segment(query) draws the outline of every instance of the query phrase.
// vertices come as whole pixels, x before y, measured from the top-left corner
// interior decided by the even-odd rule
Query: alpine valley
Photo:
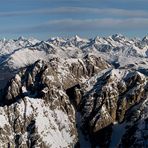
[[[108,37],[97,37],[89,39],[80,38],[79,36],[68,38],[59,38],[61,37],[51,38],[46,41],[42,41],[32,38],[27,39],[22,37],[17,39],[7,40],[6,39],[0,40],[0,148],[80,148],[138,148],[144,148],[148,147],[148,37],[146,36],[142,39],[134,38],[130,39],[120,34],[116,34]]]

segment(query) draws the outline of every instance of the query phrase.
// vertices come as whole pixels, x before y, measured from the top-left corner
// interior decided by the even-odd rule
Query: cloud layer
[[[120,29],[125,30],[135,30],[140,29],[138,30],[144,29],[148,29],[148,18],[140,18],[120,19],[107,18],[103,19],[92,19],[78,20],[68,19],[58,20],[50,21],[47,23],[37,26],[35,26],[29,29],[28,27],[28,31],[34,30],[35,31],[42,30],[56,31],[62,31],[66,32],[73,31],[73,32],[78,31],[92,31],[102,29],[106,30],[104,29],[119,31]]]
[[[125,17],[144,17],[148,18],[148,11],[144,10],[128,10],[124,9],[110,8],[106,8],[102,9],[96,8],[80,7],[57,7],[59,8],[54,8],[50,9],[46,8],[42,9],[38,9],[22,11],[18,11],[4,12],[0,12],[0,17],[6,17],[19,16],[28,15],[45,14],[49,15],[56,14],[60,15],[65,14],[82,14],[80,15],[86,14],[90,14],[94,15],[95,14],[99,15],[108,16],[108,15],[114,17],[112,16]]]
[[[16,28],[11,28],[7,30],[1,30],[0,32],[4,32],[3,31],[11,33],[40,33],[45,32],[56,33],[61,32],[65,33],[76,32],[86,32],[103,31],[109,31],[120,32],[121,30],[124,31],[137,31],[148,30],[148,18],[142,18],[118,19],[110,18],[107,18],[103,19],[88,19],[82,20],[74,19],[76,20],[70,19],[65,19],[48,21],[48,22],[33,26],[20,28],[14,29]]]

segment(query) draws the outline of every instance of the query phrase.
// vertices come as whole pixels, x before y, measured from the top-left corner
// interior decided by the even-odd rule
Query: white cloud
[[[55,14],[62,15],[63,13],[68,14],[90,14],[94,15],[95,14],[104,16],[108,16],[115,17],[113,16],[124,17],[147,17],[148,19],[148,11],[144,10],[128,10],[124,9],[110,8],[106,8],[102,9],[96,8],[78,7],[57,7],[59,8],[54,8],[50,9],[48,8],[32,10],[20,11],[4,12],[0,12],[0,16],[5,16],[3,17],[12,16],[19,16],[23,15],[38,14],[48,14],[50,15]]]
[[[119,16],[132,17],[148,17],[148,11],[144,10],[146,11],[142,10],[130,10],[124,9],[110,8],[106,8],[102,9],[96,8],[80,7],[62,7],[54,9],[53,9],[47,12],[51,13],[49,12],[56,13],[81,13],[92,14],[96,14],[100,15],[99,14],[104,16],[105,15]]]
[[[77,33],[86,32],[100,32],[98,31],[105,32],[110,31],[119,32],[123,31],[128,32],[133,31],[137,32],[138,31],[143,31],[148,30],[148,18],[137,18],[119,19],[109,18],[106,18],[102,19],[88,19],[82,20],[76,19],[70,19],[52,20],[48,21],[48,22],[33,26],[24,27],[12,28],[7,28],[7,30],[0,30],[0,33],[19,33],[17,34],[24,33],[42,33],[44,32],[53,33],[64,32],[62,33],[79,32]]]
[[[50,21],[45,25],[53,27],[51,26],[57,27],[62,29],[62,28],[66,30],[66,28],[68,29],[72,29],[77,30],[77,29],[81,30],[92,29],[106,28],[111,29],[135,29],[148,28],[148,18],[141,18],[119,19],[109,18],[106,18],[102,19],[95,19],[77,20],[70,19],[58,20]]]
[[[50,32],[48,33],[57,32],[69,33],[72,32],[91,32],[96,31],[96,32],[100,30],[103,32],[110,31],[120,32],[121,31],[139,31],[148,30],[148,18],[140,18],[124,19],[120,19],[107,18],[103,19],[94,19],[78,20],[68,19],[56,20],[52,20],[46,23],[45,23],[35,26],[24,28],[17,29],[18,32],[28,32],[26,33],[34,32],[32,33],[39,32]]]

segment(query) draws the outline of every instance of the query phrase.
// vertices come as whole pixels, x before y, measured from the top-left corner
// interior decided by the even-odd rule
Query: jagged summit
[[[26,38],[22,36],[18,37],[18,40],[26,40]]]
[[[86,40],[88,41],[90,39],[91,40],[99,38],[98,39],[108,38],[112,37],[110,38],[126,38],[130,40],[130,39],[122,34],[118,33],[119,34],[114,34],[110,36],[106,37],[102,37],[98,35],[97,36],[93,38],[89,38],[87,37],[83,38],[78,35],[73,36],[69,38],[57,36],[58,37],[52,37],[46,40],[48,41],[59,40],[59,41],[62,40],[60,41],[64,40],[62,41],[71,40],[75,40],[79,42],[79,41]],[[8,38],[3,38],[0,40],[17,40],[15,41],[22,40],[28,40],[33,39],[31,40],[35,39],[33,40],[39,40],[33,37],[27,37],[29,38],[22,36],[17,37],[19,38],[6,39]],[[148,37],[146,35],[141,41],[145,39],[147,40]],[[132,39],[136,38],[137,37],[133,37]]]
[[[83,39],[77,35],[73,36],[75,37],[70,38],[70,40],[73,40],[77,42],[83,41]]]
[[[148,36],[146,36],[141,40],[147,42],[148,40]]]
[[[94,41],[97,41],[95,42],[100,41],[101,37],[97,36],[94,38]]]
[[[124,35],[120,34],[115,34],[111,36],[114,40],[115,39],[119,38],[124,39],[126,37]]]

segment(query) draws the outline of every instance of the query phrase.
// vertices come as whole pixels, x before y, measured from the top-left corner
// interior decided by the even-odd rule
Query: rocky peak
[[[141,40],[144,42],[148,43],[148,36],[146,36]]]
[[[53,44],[57,46],[61,46],[67,41],[65,39],[58,37],[54,37],[56,38],[51,38],[48,40],[46,41]]]
[[[111,36],[112,39],[116,41],[118,41],[124,39],[126,39],[124,38],[126,37],[121,34],[115,34]]]
[[[79,107],[79,111],[81,112],[82,116],[82,127],[85,131],[87,129],[91,141],[95,146],[98,145],[102,147],[104,147],[109,146],[109,140],[106,144],[106,138],[111,138],[112,128],[112,126],[115,122],[119,124],[125,121],[128,114],[128,110],[132,108],[132,107],[140,102],[144,99],[146,99],[147,90],[146,88],[147,84],[147,80],[146,76],[145,76],[139,72],[135,71],[134,72],[130,71],[117,69],[113,69],[106,72],[100,76],[99,74],[99,77],[94,76],[94,79],[91,78],[90,81],[87,81],[86,84],[82,85],[81,89],[78,89],[83,92],[80,94],[83,94]],[[100,143],[97,139],[102,138],[101,142]]]
[[[0,120],[5,122],[4,129],[0,132],[2,132],[3,137],[0,138],[0,141],[9,134],[12,136],[5,138],[4,142],[1,142],[0,143],[1,146],[6,147],[8,143],[11,147],[15,146],[22,147],[22,146],[29,147],[50,147],[48,146],[57,147],[61,146],[64,147],[69,147],[73,146],[78,142],[77,135],[77,131],[75,127],[76,126],[75,119],[75,112],[73,107],[70,103],[70,101],[64,90],[62,86],[58,85],[56,81],[53,76],[48,75],[52,70],[48,71],[49,67],[44,61],[39,60],[35,63],[26,69],[24,69],[19,73],[12,79],[10,81],[4,91],[2,102],[4,107],[0,107],[1,113]],[[59,142],[56,144],[54,139],[58,135]],[[12,133],[7,133],[10,131]],[[57,133],[53,135],[53,133]],[[4,109],[7,108],[7,110]]]
[[[21,36],[17,39],[21,41],[26,40],[25,37]]]
[[[110,67],[110,66],[104,59],[93,56],[88,56],[83,59],[73,59],[71,62],[67,61],[61,62],[61,60],[57,58],[54,58],[47,62],[40,60],[31,65],[26,68],[24,68],[9,81],[6,88],[3,91],[3,95],[1,101],[1,105],[0,109],[2,113],[2,119],[6,115],[5,123],[13,136],[6,138],[3,146],[6,146],[7,142],[11,146],[41,146],[43,143],[43,147],[47,147],[51,145],[52,147],[63,146],[70,147],[76,145],[78,142],[78,136],[76,126],[75,111],[73,106],[72,99],[68,92],[68,89],[74,90],[72,87],[83,82],[87,78],[104,69]],[[59,138],[61,138],[61,144],[53,143],[54,140],[46,141],[49,136],[49,132],[60,132]],[[81,95],[80,89],[75,89],[75,96]],[[79,104],[81,100],[81,96],[80,96],[75,105]],[[5,132],[4,137],[8,135],[8,131],[2,130]],[[43,119],[48,122],[44,123],[40,123]],[[64,140],[64,144],[62,141],[65,137],[65,136],[69,137]],[[47,128],[44,132],[44,127],[45,125]],[[56,137],[56,134],[52,135]],[[44,133],[43,135],[40,133]],[[7,110],[4,109],[7,108]],[[48,125],[45,124],[48,123]],[[27,144],[24,143],[27,142]]]

